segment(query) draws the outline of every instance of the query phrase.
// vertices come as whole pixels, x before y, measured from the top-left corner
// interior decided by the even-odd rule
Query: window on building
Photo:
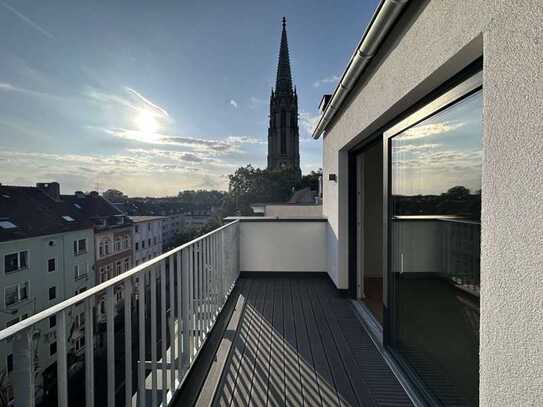
[[[48,272],[52,272],[56,271],[56,260],[55,258],[51,258],[50,260],[49,258],[47,264]]]
[[[139,249],[139,242],[136,242],[135,245],[135,250],[138,251]]]
[[[88,264],[82,265],[77,264],[75,265],[74,266],[74,272],[75,280],[77,280],[86,277],[88,273],[89,266]]]
[[[121,251],[121,242],[120,238],[116,238],[114,242],[114,252],[118,252]]]
[[[391,291],[394,295],[390,309],[390,345],[404,366],[408,367],[435,400],[447,405],[460,404],[474,406],[479,404],[480,260],[481,234],[481,202],[483,114],[483,96],[481,89],[456,101],[449,100],[445,102],[446,107],[427,117],[427,107],[407,119],[409,123],[416,123],[398,132],[398,127],[388,133],[390,210],[389,215],[389,280],[392,284]],[[456,95],[460,92],[458,88],[447,95]]]
[[[57,287],[53,286],[49,288],[49,300],[52,300],[56,298],[56,288]]]
[[[7,306],[12,305],[25,300],[28,299],[29,293],[29,282],[28,281],[13,285],[5,288],[5,305]]]
[[[78,239],[80,240],[75,240],[73,244],[74,251],[74,255],[77,255],[85,253],[87,250],[87,243],[86,239]]]
[[[148,241],[148,246],[151,247],[151,238],[149,238]]]
[[[127,237],[126,236],[123,240],[123,247],[124,249],[128,249],[129,247],[129,238]]]
[[[124,260],[124,271],[128,271],[130,267],[130,262],[128,258]]]
[[[14,325],[19,322],[19,317],[15,317],[17,318],[14,318],[6,322],[6,328],[10,327],[10,326]]]
[[[144,249],[145,247],[145,240],[142,240],[141,244],[141,248]]]
[[[25,269],[29,266],[27,262],[28,258],[28,251],[20,251],[20,252],[9,254],[4,257],[5,272],[7,273]]]
[[[102,283],[106,281],[107,280],[107,276],[106,271],[104,268],[105,267],[100,267],[99,272],[99,283]]]
[[[85,318],[84,312],[81,313],[75,316],[75,320],[74,323],[76,328],[83,328],[85,324]]]
[[[57,351],[57,345],[56,341],[54,342],[53,342],[49,345],[49,349],[50,355],[51,356],[55,355]]]
[[[121,269],[121,262],[119,261],[117,262],[116,263],[116,275],[117,275],[121,274],[122,270]]]
[[[105,255],[109,255],[110,253],[110,243],[109,239],[106,239],[104,242],[104,251]]]
[[[150,222],[147,226],[149,227],[147,228],[149,232],[150,230],[151,232],[151,224]]]
[[[99,244],[99,257],[103,257],[104,255],[104,244],[105,243],[101,242]]]
[[[84,292],[88,288],[84,287],[79,288],[81,289],[76,289],[74,293],[74,295],[78,295]],[[80,304],[79,302],[78,305]]]
[[[13,354],[8,354],[6,360],[7,371],[10,372],[13,370]]]
[[[49,328],[52,328],[56,326],[56,315],[53,315],[49,317]]]
[[[156,235],[153,239],[153,244],[156,245],[157,243],[157,239]]]
[[[135,233],[138,233],[139,232],[139,228],[137,224],[135,227]]]

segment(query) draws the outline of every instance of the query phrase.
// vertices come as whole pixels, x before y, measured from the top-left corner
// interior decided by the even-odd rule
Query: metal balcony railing
[[[7,384],[3,384],[6,399],[18,407],[34,406],[41,403],[40,399],[48,398],[47,404],[51,406],[51,396],[60,407],[71,405],[75,396],[78,405],[94,406],[100,396],[106,401],[100,405],[155,406],[169,404],[184,381],[239,276],[239,221],[235,221],[174,249],[88,290],[0,331],[0,353],[11,355]],[[53,349],[56,353],[56,397],[38,389],[35,381],[49,367],[48,381],[55,376]],[[80,386],[85,394],[74,394],[73,388]],[[102,360],[104,372],[96,370]],[[84,324],[84,329],[75,329]],[[77,376],[82,383],[77,384]]]

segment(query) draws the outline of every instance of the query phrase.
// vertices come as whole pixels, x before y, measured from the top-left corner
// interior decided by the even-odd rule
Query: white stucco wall
[[[320,221],[271,221],[240,221],[240,271],[261,272],[323,272],[327,271],[326,238],[327,223]]]
[[[479,57],[484,56],[483,81],[484,126],[483,145],[481,284],[480,402],[482,406],[539,405],[543,399],[543,280],[543,175],[543,51],[543,3],[537,0],[499,1],[451,1],[411,2],[423,5],[419,8],[411,7],[404,15],[344,105],[346,109],[337,117],[324,138],[323,155],[324,172],[323,215],[329,219],[328,254],[338,254],[335,259],[329,255],[329,273],[340,289],[348,286],[347,259],[347,186],[349,182],[346,165],[346,152],[354,145],[392,121],[417,101]],[[338,182],[328,181],[328,173],[337,173]],[[353,37],[353,46],[359,40]]]
[[[317,217],[322,216],[322,205],[286,204],[271,204],[265,206],[264,216],[271,217]]]

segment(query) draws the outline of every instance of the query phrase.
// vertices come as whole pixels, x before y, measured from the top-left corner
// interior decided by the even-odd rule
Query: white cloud
[[[445,122],[423,124],[411,128],[405,131],[401,136],[401,140],[413,140],[446,133],[458,129],[466,124],[461,122],[447,121],[443,121]]]
[[[302,130],[306,137],[310,137],[312,135],[315,128],[320,118],[320,113],[313,113],[301,111],[299,115],[299,122]]]
[[[313,86],[317,88],[321,86],[322,85],[330,83],[337,83],[337,82],[340,78],[340,77],[336,75],[333,75],[328,77],[322,78],[318,80],[313,83]]]
[[[118,188],[132,196],[143,195],[156,196],[173,195],[182,189],[191,189],[205,184],[207,188],[226,189],[227,181],[223,175],[234,170],[237,166],[218,159],[212,158],[203,153],[171,151],[158,149],[131,149],[121,153],[108,156],[97,156],[81,154],[55,154],[31,152],[11,151],[1,148],[0,153],[0,171],[3,175],[3,182],[7,184],[32,185],[36,182],[55,180],[61,182],[62,193],[70,193],[76,190],[92,190],[99,184],[102,190],[112,187]],[[32,174],[27,177],[20,174]]]
[[[235,108],[236,110],[238,107],[238,103],[233,99],[232,98],[229,102],[229,104]]]
[[[168,112],[164,109],[143,96],[142,94],[131,88],[127,87],[126,86],[126,91],[135,96],[141,101],[148,107],[155,111],[161,116],[165,117],[169,117],[169,116]]]

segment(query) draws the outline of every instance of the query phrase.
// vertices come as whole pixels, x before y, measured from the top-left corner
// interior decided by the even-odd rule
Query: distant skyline
[[[311,129],[318,117],[317,106],[322,95],[332,91],[378,2],[348,0],[338,4],[332,1],[276,1],[272,2],[230,1],[185,2],[111,1],[88,2],[56,1],[47,2],[0,0],[0,34],[4,40],[0,46],[0,183],[16,185],[32,185],[37,182],[58,181],[64,194],[84,190],[116,188],[131,196],[156,196],[175,195],[183,189],[226,189],[228,175],[241,165],[266,166],[269,97],[275,81],[282,17],[286,16],[293,79],[299,94],[301,167],[304,173],[321,168],[321,142],[310,138]]]

